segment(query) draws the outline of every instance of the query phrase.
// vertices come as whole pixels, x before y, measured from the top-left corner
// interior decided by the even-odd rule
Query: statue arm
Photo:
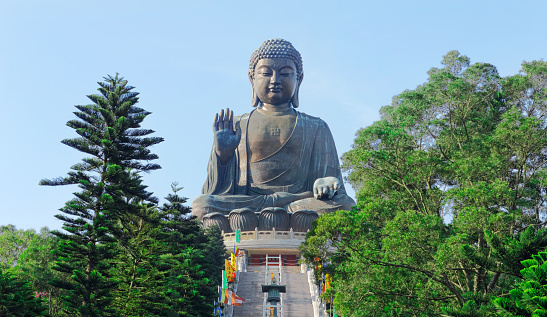
[[[217,154],[214,145],[210,155],[210,156],[207,168],[207,178],[202,189],[202,194],[217,195],[230,195],[234,194],[236,183],[237,165],[237,159],[236,155],[232,155],[224,164]]]
[[[345,194],[345,190],[339,163],[338,156],[332,134],[327,124],[322,120],[318,119],[318,127],[315,140],[314,141],[314,149],[313,164],[315,172],[313,187],[314,197],[318,199],[323,198],[331,199],[336,194]]]
[[[220,116],[216,115],[214,121],[213,130],[215,137],[208,164],[207,169],[207,178],[202,189],[202,194],[217,195],[231,195],[235,194],[239,171],[239,157],[237,151],[237,145],[233,150],[231,145],[228,155],[219,155],[218,140],[224,138],[217,133],[223,131],[228,135],[232,137],[232,142],[235,142],[234,137],[236,138],[238,145],[241,138],[241,133],[240,124],[241,116],[233,116],[233,113],[227,109],[226,113],[230,113],[229,118],[229,124],[222,124],[223,129],[221,129]]]

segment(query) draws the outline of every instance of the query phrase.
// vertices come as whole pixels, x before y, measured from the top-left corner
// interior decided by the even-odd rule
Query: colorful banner
[[[223,292],[222,294],[223,288],[219,286],[218,287],[219,295],[218,302],[221,302],[223,297]]]
[[[245,301],[246,300],[238,296],[233,292],[232,293],[232,305],[235,306],[241,306]]]
[[[236,232],[236,242],[239,243],[240,243],[241,239],[241,233],[240,229],[237,229]]]
[[[212,315],[222,317],[220,305],[220,303],[217,303],[215,300],[214,305],[214,314]]]
[[[231,303],[232,291],[228,289],[223,289],[223,297],[221,303],[222,303],[226,304],[231,305]]]
[[[235,256],[232,252],[231,257],[231,263],[234,270],[235,271],[237,271],[237,261],[236,254]]]
[[[227,289],[228,287],[228,283],[227,274],[225,270],[223,270],[222,273],[222,287],[223,289]]]
[[[226,277],[229,283],[230,282],[234,282],[235,280],[235,270],[234,270],[232,265],[231,264],[228,260],[225,260],[225,267]]]

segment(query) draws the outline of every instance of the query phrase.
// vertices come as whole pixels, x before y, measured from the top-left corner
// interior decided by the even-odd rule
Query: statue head
[[[258,49],[254,51],[250,59],[248,76],[252,86],[253,86],[253,91],[252,106],[255,107],[259,105],[261,101],[255,90],[254,83],[255,69],[258,62],[262,59],[287,59],[293,62],[296,67],[296,71],[297,81],[296,88],[291,101],[293,107],[295,108],[299,106],[298,95],[300,85],[303,79],[303,72],[302,59],[300,54],[293,46],[290,42],[282,39],[271,39],[262,43]]]

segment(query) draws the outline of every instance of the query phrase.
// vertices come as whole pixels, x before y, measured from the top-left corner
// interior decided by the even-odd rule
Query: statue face
[[[263,103],[273,105],[275,106],[285,104],[291,100],[295,93],[297,85],[297,81],[296,66],[292,60],[284,58],[266,58],[258,61],[254,71],[254,78],[253,83],[254,89],[258,97]]]

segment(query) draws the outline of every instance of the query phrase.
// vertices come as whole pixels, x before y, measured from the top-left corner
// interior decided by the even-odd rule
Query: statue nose
[[[279,75],[278,73],[274,71],[270,79],[270,83],[276,83],[274,84],[280,83]]]

